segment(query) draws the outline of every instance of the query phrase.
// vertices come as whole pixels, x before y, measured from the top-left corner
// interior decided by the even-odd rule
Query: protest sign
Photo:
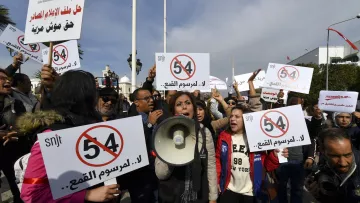
[[[275,103],[278,101],[278,95],[280,91],[280,90],[275,89],[263,88],[262,87],[261,98],[265,101]],[[284,103],[286,103],[287,99],[287,95],[288,91],[283,91],[284,94],[282,98],[280,98],[284,100]]]
[[[238,89],[240,92],[243,91],[247,91],[249,90],[248,79],[254,74],[252,73],[247,73],[245,74],[234,76],[234,78],[238,85]],[[263,71],[260,71],[258,75],[257,75],[253,81],[253,82],[255,89],[260,88],[264,82],[265,78],[265,71],[261,70]]]
[[[225,81],[223,81],[216,77],[212,76],[210,76],[210,87],[211,89],[205,90],[202,90],[202,92],[211,92],[211,90],[212,89],[222,90],[227,90],[227,85]]]
[[[41,50],[47,47],[41,43],[28,44],[24,43],[24,32],[23,32],[17,28],[9,24],[2,33],[0,37],[0,43],[1,43],[10,48],[14,50],[23,54],[24,55],[24,59],[28,57],[33,60],[37,62],[42,63],[42,57]]]
[[[252,113],[248,113],[243,115],[249,147],[251,152],[262,151],[274,149],[281,149],[281,148],[298,146],[307,145],[311,143],[305,121],[304,116],[301,105],[296,105],[294,106],[285,107],[272,110],[263,111]]]
[[[48,0],[44,1],[38,0],[29,0],[29,3],[27,16],[25,32],[25,43],[47,42],[51,42],[65,40],[78,39],[80,38],[82,23],[84,4],[84,0]]]
[[[67,195],[80,191],[92,186],[119,176],[145,166],[149,164],[147,151],[141,116],[136,116],[117,120],[71,128],[39,134],[38,137],[45,165],[47,176],[50,184],[52,195],[55,200]],[[127,127],[132,125],[132,128]]]
[[[326,91],[322,90],[324,91],[320,91],[319,102],[318,104],[320,109],[326,111],[336,112],[340,112],[353,113],[356,109],[358,96],[358,92],[335,91]]]
[[[274,89],[282,89],[301,93],[308,94],[310,89],[313,72],[313,68],[302,67],[298,66],[285,65],[281,64],[269,63],[265,78],[265,81],[262,87]]]
[[[208,53],[157,53],[155,58],[156,62],[156,85],[158,90],[206,90],[210,89],[209,77],[210,75],[210,57]]]
[[[61,44],[54,45],[53,50],[53,55],[52,66],[56,71],[58,73],[63,73],[69,70],[80,68],[80,61],[78,49],[78,45],[77,40],[70,40],[72,41],[68,41]],[[49,64],[48,59],[49,52],[49,48],[47,48],[42,50],[43,58],[43,63],[45,64]]]

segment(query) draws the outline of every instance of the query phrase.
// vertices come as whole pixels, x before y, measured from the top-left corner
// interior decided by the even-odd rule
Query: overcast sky
[[[231,76],[231,57],[235,57],[235,75],[251,72],[258,68],[266,69],[269,62],[286,63],[286,56],[294,59],[305,53],[305,49],[311,50],[317,47],[326,45],[326,29],[330,24],[350,18],[360,13],[360,0],[341,1],[337,0],[234,0],[167,0],[168,44],[168,52],[199,52],[210,53],[211,61],[211,75],[224,79]],[[126,75],[130,78],[130,69],[126,61],[131,51],[132,0],[85,0],[83,27],[80,42],[85,53],[82,62],[82,69],[92,72],[96,76],[101,76],[101,71],[107,64],[121,76]],[[143,63],[143,69],[138,78],[138,84],[146,77],[148,70],[154,63],[155,52],[163,52],[163,0],[137,0],[137,43],[138,57]],[[10,16],[17,25],[18,29],[24,30],[27,10],[28,0],[2,0],[0,2],[10,9]],[[352,41],[360,40],[360,19],[347,22],[333,27],[341,32]],[[25,63],[22,70],[31,77],[35,71],[42,66],[38,63],[32,61]],[[0,50],[0,66],[5,67],[11,63],[11,59],[4,45]],[[338,35],[331,33],[330,40],[330,45],[343,45],[344,41]]]

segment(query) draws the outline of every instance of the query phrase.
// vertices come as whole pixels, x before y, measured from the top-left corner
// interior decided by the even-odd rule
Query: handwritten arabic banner
[[[263,99],[268,102],[276,103],[278,100],[278,95],[280,91],[280,90],[266,88],[262,88],[261,97]],[[287,95],[288,91],[282,91],[284,92],[284,96],[282,98],[284,101],[285,104],[287,100]]]
[[[0,43],[1,43],[10,48],[14,50],[23,54],[24,56],[24,60],[28,57],[33,60],[37,62],[42,63],[42,58],[41,49],[43,49],[47,47],[41,43],[29,44],[24,43],[24,32],[23,32],[17,28],[9,24],[2,33],[0,37]]]
[[[285,65],[283,64],[269,63],[263,87],[267,88],[276,89],[282,89],[301,93],[308,94],[310,89],[313,72],[313,68],[302,67],[298,66]]]
[[[209,77],[210,75],[210,55],[207,53],[155,53],[156,67],[156,89],[161,90],[206,90],[210,89]]]
[[[63,73],[69,70],[75,69],[81,67],[78,49],[78,45],[77,40],[70,40],[72,41],[68,41],[61,44],[54,45],[53,50],[53,57],[52,66],[56,71],[58,73]],[[42,50],[43,58],[43,64],[48,64],[48,60],[49,48],[47,48]]]
[[[249,89],[248,80],[252,75],[254,73],[247,73],[245,74],[234,76],[234,78],[236,81],[238,85],[238,89],[240,92],[243,91],[248,91]],[[253,82],[254,86],[256,89],[261,87],[263,85],[265,78],[265,71],[261,70],[263,71],[260,71],[256,78],[255,78]]]
[[[319,103],[318,104],[320,109],[326,111],[336,112],[340,112],[353,113],[356,109],[357,104],[358,92],[335,91],[326,91],[322,90],[324,91],[320,91],[319,99]]]
[[[55,200],[67,195],[80,191],[92,186],[119,176],[145,166],[149,164],[147,151],[141,116],[136,116],[112,121],[83,126],[40,134],[38,136],[47,174],[49,181],[53,198]],[[132,128],[127,127],[132,125]]]
[[[227,90],[227,85],[225,81],[223,81],[216,77],[212,76],[210,76],[210,87],[211,89],[205,90],[202,90],[202,92],[211,92],[211,90],[212,89],[222,90]]]
[[[80,38],[82,23],[84,4],[84,0],[55,0],[45,1],[33,0],[29,0],[29,3],[27,17],[25,32],[25,43],[45,42],[78,39]]]
[[[290,147],[306,145],[311,144],[310,140],[304,117],[301,105],[295,105],[271,110],[263,111],[252,113],[248,113],[243,115],[249,147],[251,152],[261,151],[275,149],[281,149],[286,147]]]

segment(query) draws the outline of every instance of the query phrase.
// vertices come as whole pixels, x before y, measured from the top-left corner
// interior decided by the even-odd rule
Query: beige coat
[[[206,148],[208,152],[208,171],[209,192],[209,200],[217,200],[218,196],[217,181],[216,162],[215,157],[215,150],[213,141],[212,136],[209,130],[206,127],[205,131],[206,135]],[[164,180],[170,177],[172,173],[173,169],[173,166],[170,166],[163,162],[158,158],[156,158],[155,161],[155,172],[159,180]],[[199,139],[199,143],[198,147],[200,152],[201,147],[202,139],[200,135]],[[205,127],[201,123],[201,128]],[[195,136],[193,138],[195,141]]]

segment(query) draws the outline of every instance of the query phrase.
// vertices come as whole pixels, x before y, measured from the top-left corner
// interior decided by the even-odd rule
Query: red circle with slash
[[[20,35],[22,36],[19,36],[17,40],[19,45],[24,49],[27,51],[32,52],[39,52],[40,50],[40,44],[36,43],[37,44],[25,44],[23,43],[24,39],[24,35]]]
[[[280,68],[277,75],[279,80],[285,82],[290,82],[290,83],[294,82],[299,78],[300,74],[300,73],[297,68],[296,68],[292,66],[285,66],[281,68]],[[292,74],[295,74],[293,78],[292,75]]]
[[[194,76],[194,75],[196,71],[196,65],[194,60],[189,56],[184,54],[180,54],[180,55],[175,56],[172,60],[170,64],[170,71],[171,73],[176,79],[181,80],[187,80]],[[190,72],[186,69],[186,67],[189,62],[190,64],[190,70],[192,66],[193,68],[192,73],[188,73]],[[185,66],[182,64],[180,59],[178,58],[184,58],[188,61]],[[186,73],[181,75],[185,76],[183,77],[176,76],[179,75],[182,73]]]
[[[55,52],[57,57],[58,55],[58,61],[63,61],[62,63],[60,62],[60,63],[56,61],[55,60],[55,54],[53,58],[53,63],[57,65],[62,65],[66,62],[69,57],[68,51],[67,47],[66,47],[63,45],[58,45],[53,48],[53,55]],[[64,57],[61,55],[64,50],[66,57]],[[58,52],[58,49],[61,49],[62,47],[62,51],[60,52]]]
[[[274,110],[272,110],[267,112],[261,117],[260,122],[260,127],[264,134],[272,138],[277,138],[281,137],[287,133],[290,124],[288,118],[282,112]],[[285,128],[281,128],[278,123],[280,122],[281,120],[282,125],[286,124]],[[272,119],[273,118],[274,118],[276,119]],[[275,133],[278,132],[280,133]]]
[[[99,126],[94,126],[88,129],[80,135],[80,136],[77,141],[76,146],[76,154],[79,160],[83,163],[89,166],[95,167],[99,167],[107,165],[111,163],[117,159],[121,153],[123,149],[124,141],[123,143],[123,138],[120,132],[115,128],[111,126],[105,125],[97,125]],[[100,164],[89,163],[89,161],[85,160],[81,154],[80,153],[79,145],[85,142],[81,142],[82,139],[89,140],[90,143],[91,141],[92,147],[96,145],[99,149],[104,151],[110,154],[113,158]],[[120,140],[120,148],[118,152],[119,153],[116,153],[111,150],[103,144],[95,139],[91,136],[90,137],[89,132],[99,128],[106,128],[107,132],[110,128],[114,133],[115,137],[118,136]]]

